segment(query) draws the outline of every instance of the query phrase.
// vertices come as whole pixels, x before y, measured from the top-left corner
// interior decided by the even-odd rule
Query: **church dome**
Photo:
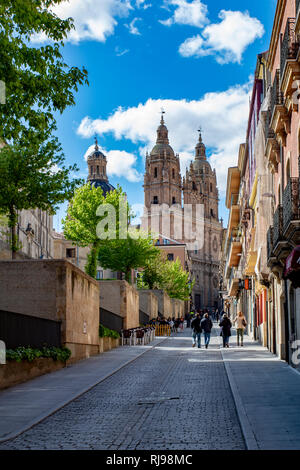
[[[106,157],[100,150],[98,145],[97,136],[95,139],[95,145],[94,149],[88,156],[88,160],[91,159],[103,158],[106,159]]]
[[[175,157],[175,155],[174,151],[170,145],[169,146],[168,130],[165,124],[163,115],[164,113],[163,111],[162,114],[160,124],[157,130],[157,139],[156,144],[153,148],[150,154],[150,156],[165,156],[163,155]]]

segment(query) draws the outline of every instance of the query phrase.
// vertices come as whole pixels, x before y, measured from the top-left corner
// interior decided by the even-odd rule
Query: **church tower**
[[[221,249],[222,234],[223,230],[218,214],[218,204],[219,200],[216,176],[216,171],[212,169],[206,155],[206,148],[203,142],[201,132],[199,129],[199,138],[195,150],[195,158],[183,179],[183,194],[184,204],[190,204],[194,205],[201,204],[204,206],[204,219],[203,242],[201,249],[190,252],[192,277],[195,281],[193,292],[194,307],[197,309],[209,307],[214,308],[218,307],[219,291],[219,264]]]
[[[108,180],[106,168],[107,168],[107,159],[105,155],[99,149],[97,137],[95,137],[95,146],[93,152],[89,155],[87,160],[88,168],[88,181],[92,185],[96,187],[101,186],[104,196],[106,193],[115,189],[109,182]]]
[[[175,155],[173,150],[169,143],[168,130],[164,121],[164,112],[162,112],[160,124],[157,130],[157,137],[156,144],[151,151],[150,155],[146,154],[146,166],[144,180],[145,208],[149,209],[154,205],[159,204],[160,205],[165,204],[169,206],[176,205],[181,205],[182,201],[181,182],[180,165],[179,154]]]
[[[186,175],[183,179],[183,190],[184,204],[204,204],[204,210],[205,218],[212,218],[218,221],[218,200],[219,202],[216,175],[216,171],[212,170],[206,156],[206,148],[202,140],[202,135],[199,129],[199,139],[195,149],[195,159],[191,164],[189,170],[186,171]]]

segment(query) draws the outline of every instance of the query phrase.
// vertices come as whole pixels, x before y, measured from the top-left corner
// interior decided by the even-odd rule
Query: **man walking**
[[[202,334],[201,321],[200,315],[201,314],[197,313],[196,317],[192,320],[191,327],[193,331],[193,347],[197,346],[196,345],[196,338],[197,340],[198,348],[201,348],[201,332]]]
[[[204,332],[205,344],[205,348],[207,349],[210,342],[211,335],[211,331],[213,327],[213,324],[210,318],[208,313],[206,313],[201,321],[201,328]]]

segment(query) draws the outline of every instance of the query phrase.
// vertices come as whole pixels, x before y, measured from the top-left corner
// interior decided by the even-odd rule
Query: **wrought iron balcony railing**
[[[282,205],[278,205],[278,206],[274,214],[273,223],[273,247],[275,248],[278,242],[282,240],[283,226],[283,209]]]
[[[280,71],[281,70],[277,69],[273,83],[273,85],[271,88],[271,115],[273,115],[274,110],[275,106],[279,105],[283,105],[284,101],[283,96],[283,94],[280,89]]]
[[[283,214],[283,228],[284,234],[289,226],[290,222],[295,220],[299,220],[299,178],[289,178],[289,180],[283,194],[283,205],[284,209]]]
[[[267,255],[268,259],[270,259],[272,255],[273,249],[273,228],[274,227],[270,226],[268,231],[267,234]]]
[[[295,28],[296,18],[288,18],[284,35],[281,44],[280,65],[281,77],[282,79],[284,72],[287,59],[288,60],[296,59],[297,54],[299,47],[299,38],[295,32]]]
[[[268,139],[272,139],[275,138],[275,134],[273,130],[270,126],[271,118],[271,112],[269,108],[267,112],[266,111],[265,124],[265,137],[266,143]]]

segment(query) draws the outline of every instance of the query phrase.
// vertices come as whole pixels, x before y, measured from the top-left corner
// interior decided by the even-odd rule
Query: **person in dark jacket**
[[[198,348],[201,348],[201,335],[202,331],[201,324],[201,318],[199,313],[198,313],[191,323],[191,327],[193,331],[192,337],[193,335],[193,347],[197,346],[196,345],[196,338],[197,340]]]
[[[205,346],[206,350],[207,349],[210,342],[211,333],[212,327],[213,329],[213,324],[210,318],[208,313],[206,313],[201,321],[201,327],[204,332]]]
[[[219,325],[222,329],[221,330],[221,335],[223,338],[223,347],[226,348],[226,347],[229,348],[229,341],[231,334],[231,330],[232,324],[230,320],[226,314],[224,314],[222,319]]]

